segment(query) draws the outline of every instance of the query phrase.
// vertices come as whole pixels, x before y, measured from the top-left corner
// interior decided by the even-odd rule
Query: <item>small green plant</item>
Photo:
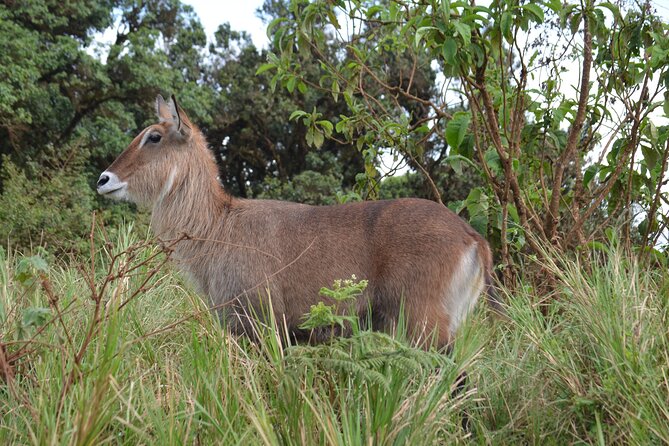
[[[354,274],[350,279],[340,280],[336,280],[332,288],[323,287],[320,291],[321,295],[335,301],[333,305],[326,305],[322,301],[315,305],[312,305],[308,314],[304,315],[304,321],[298,328],[309,330],[338,326],[343,330],[348,323],[354,334],[359,332],[360,326],[358,318],[353,314],[349,314],[351,309],[354,305],[357,298],[362,295],[368,284],[368,280],[360,280],[359,282]]]
[[[26,295],[34,294],[39,288],[41,284],[48,280],[47,276],[49,268],[48,264],[44,257],[48,257],[48,254],[42,247],[37,247],[37,254],[21,258],[16,266],[14,274],[14,279],[23,289]],[[31,306],[23,310],[21,318],[17,320],[16,339],[25,339],[30,331],[45,324],[51,315],[51,310],[49,307],[37,306]]]
[[[44,276],[48,270],[48,263],[40,253],[32,256],[22,258],[17,265],[15,273],[15,280],[19,282],[25,289],[32,289]],[[37,249],[41,253],[47,253],[42,249]]]
[[[459,429],[457,423],[450,424],[459,416],[441,418],[442,426],[449,434],[434,429],[435,413],[450,414],[460,403],[460,399],[449,397],[461,369],[447,355],[414,347],[401,340],[402,334],[395,338],[389,334],[373,331],[361,323],[354,311],[356,302],[367,288],[368,282],[352,275],[351,279],[337,280],[331,288],[322,288],[320,294],[335,303],[328,305],[322,302],[312,306],[301,328],[310,330],[340,328],[350,327],[350,336],[339,337],[331,336],[328,343],[316,345],[298,345],[287,348],[279,392],[281,414],[297,409],[301,415],[288,418],[292,422],[278,433],[287,442],[294,442],[291,432],[300,430],[300,419],[307,419],[325,425],[323,434],[334,444],[351,444],[372,442],[376,444],[413,443],[429,444],[445,440]],[[412,411],[406,412],[406,404],[415,404]]]

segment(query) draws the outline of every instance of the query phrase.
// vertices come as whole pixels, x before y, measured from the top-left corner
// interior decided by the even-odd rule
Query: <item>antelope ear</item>
[[[175,125],[178,131],[182,136],[187,137],[191,136],[192,129],[192,125],[189,119],[186,115],[184,111],[178,106],[176,98],[173,94],[168,104],[170,111],[172,115],[172,121]]]
[[[175,116],[173,116],[171,108],[161,95],[158,95],[156,99],[156,110],[157,116],[160,122],[175,122]]]

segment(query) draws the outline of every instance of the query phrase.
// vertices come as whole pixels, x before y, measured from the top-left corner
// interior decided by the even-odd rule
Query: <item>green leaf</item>
[[[376,14],[385,10],[381,5],[373,5],[375,6],[371,6],[367,9],[366,14],[367,18],[369,19],[373,18]]]
[[[416,30],[415,39],[415,46],[419,46],[420,41],[423,39],[426,34],[434,30],[437,30],[437,28],[433,26],[426,26],[420,28]]]
[[[487,230],[489,204],[487,195],[483,192],[481,188],[473,188],[465,200],[465,204],[469,215],[470,224],[481,234],[485,234]]]
[[[284,17],[277,17],[271,21],[267,27],[267,32],[268,36],[274,33],[274,30],[279,27],[279,25],[283,23],[284,22],[288,21],[288,19]]]
[[[655,168],[660,157],[660,153],[652,147],[645,144],[641,144],[640,148],[647,166],[651,170]]]
[[[304,111],[300,110],[296,110],[292,112],[289,118],[289,121],[291,121],[299,117],[302,117],[307,115],[308,114]]]
[[[305,136],[306,142],[308,146],[313,146],[314,144],[314,129],[310,127],[311,128],[308,128]]]
[[[293,76],[288,81],[286,86],[287,90],[291,93],[293,93],[297,82],[297,77]]]
[[[485,53],[481,45],[477,44],[472,44],[470,48],[473,54],[474,60],[476,64],[477,67],[481,67],[485,61],[486,59]],[[499,32],[495,34],[499,35]]]
[[[350,118],[344,115],[340,115],[340,119],[335,126],[336,131],[339,133],[344,133],[345,129],[347,131],[350,124]]]
[[[533,16],[533,20],[537,23],[544,23],[544,13],[540,6],[535,3],[529,3],[522,6],[522,9],[530,13],[531,16]]]
[[[471,117],[470,112],[458,112],[454,114],[452,119],[447,123],[445,133],[446,139],[449,146],[454,150],[458,148],[464,139],[468,128]]]
[[[274,93],[276,91],[276,87],[279,80],[279,74],[275,74],[272,78],[270,82],[270,88],[272,93]]]
[[[475,145],[475,139],[471,133],[467,133],[464,138],[457,150],[458,154],[470,160],[474,159]],[[472,165],[478,170],[479,170],[478,166]]]
[[[647,129],[647,133],[649,138],[654,145],[658,142],[658,130],[657,128],[652,121],[648,121]]]
[[[48,264],[41,256],[37,255],[28,257],[21,259],[16,269],[15,278],[21,285],[27,288],[31,287],[39,280],[41,275],[45,274],[48,270]]]
[[[316,129],[313,133],[313,145],[317,148],[321,148],[324,142],[324,137],[323,133],[317,130]]]
[[[331,89],[333,98],[336,103],[338,101],[338,97],[340,93],[340,88],[339,84],[336,79],[332,81],[332,84]]]
[[[511,13],[506,11],[502,13],[500,20],[500,30],[503,37],[509,42],[512,38],[511,28],[513,20]]]
[[[620,153],[622,148],[628,143],[627,137],[622,137],[613,142],[611,150],[607,155],[607,160],[610,166],[613,166],[617,164],[617,159]]]
[[[594,241],[589,241],[584,244],[579,246],[578,249],[582,251],[585,247],[586,248],[593,251],[607,252],[608,250],[607,246],[603,243],[598,241]],[[580,404],[584,404],[590,400],[585,399],[581,399]]]
[[[454,20],[453,25],[457,33],[461,35],[466,44],[470,44],[471,42],[471,27],[463,23]]]
[[[267,63],[262,65],[257,69],[255,74],[258,75],[269,70],[274,69],[276,68],[276,64],[272,63]]]
[[[451,37],[446,37],[443,44],[442,49],[442,54],[446,63],[449,65],[455,65],[456,63],[455,56],[457,52],[457,42]]]
[[[597,164],[594,165],[591,165],[587,167],[583,175],[583,184],[586,188],[587,187],[591,181],[596,175],[598,171],[600,166]]]
[[[562,1],[560,0],[547,0],[545,3],[552,11],[556,13],[560,11],[562,8]]]
[[[337,30],[341,29],[341,27],[337,18],[336,14],[330,9],[327,11],[327,15],[331,25]]]
[[[484,156],[484,160],[488,166],[492,171],[498,175],[500,175],[503,171],[500,158],[495,148],[490,148],[485,152]]]
[[[459,177],[463,174],[462,165],[462,161],[461,157],[456,156],[446,160],[450,166],[455,172]]]
[[[329,137],[332,133],[333,129],[333,125],[330,121],[326,120],[320,120],[315,123],[317,124],[323,128],[324,133]]]
[[[21,324],[23,328],[34,327],[38,327],[44,325],[47,321],[51,311],[49,308],[37,307],[28,308],[24,311],[22,319]]]
[[[508,215],[514,223],[520,224],[520,219],[517,210],[516,206],[512,203],[507,204]]]
[[[607,8],[612,14],[615,20],[621,20],[622,18],[619,7],[609,2],[604,2],[597,5],[599,7]]]
[[[569,24],[571,33],[575,35],[577,33],[581,23],[581,13],[576,13],[569,18]]]
[[[450,12],[450,0],[442,0],[441,3],[444,20],[447,24],[449,22],[451,13]]]
[[[309,313],[303,316],[304,322],[298,327],[306,330],[315,329],[313,328],[328,326],[336,323],[335,306],[326,306],[322,301],[315,305],[311,305]]]

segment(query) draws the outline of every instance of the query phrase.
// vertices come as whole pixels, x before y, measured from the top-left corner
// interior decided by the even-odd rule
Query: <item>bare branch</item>
[[[584,36],[583,61],[581,76],[580,93],[578,104],[577,112],[568,134],[566,146],[564,151],[555,163],[554,174],[552,188],[551,199],[547,210],[545,224],[545,233],[549,240],[554,240],[556,233],[559,215],[559,206],[562,193],[562,182],[565,169],[574,156],[577,146],[579,137],[584,124],[590,88],[590,74],[592,63],[592,36],[590,32],[588,10],[583,10],[583,32]]]

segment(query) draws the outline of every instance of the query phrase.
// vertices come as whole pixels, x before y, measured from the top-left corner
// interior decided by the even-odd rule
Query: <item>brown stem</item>
[[[655,215],[659,206],[660,198],[662,192],[661,190],[669,156],[669,139],[666,144],[662,160],[662,164],[660,173],[658,177],[654,198],[647,216],[647,224],[643,239],[643,246],[648,246],[649,237],[652,225],[651,222],[655,220]],[[645,256],[646,250],[642,250],[642,260]]]
[[[606,181],[594,195],[595,197],[587,209],[582,214],[565,238],[567,242],[573,237],[576,232],[580,230],[585,221],[595,212],[606,197],[619,177],[622,173],[624,168],[627,164],[624,162],[619,162],[613,172]],[[632,151],[636,149],[639,136],[639,130],[641,123],[641,118],[642,100],[639,100],[636,107],[636,111],[633,116],[630,111],[630,119],[634,120],[630,134],[630,139],[623,152],[619,157],[621,161],[626,159]],[[640,97],[645,98],[647,90],[648,76],[646,76]]]
[[[509,184],[514,202],[516,206],[521,224],[525,229],[530,229],[530,223],[527,217],[527,208],[525,204],[517,176],[513,170],[512,161],[504,147],[499,132],[499,123],[495,111],[492,99],[486,87],[485,72],[486,66],[484,65],[476,69],[476,78],[474,86],[478,90],[483,102],[483,111],[486,119],[482,120],[491,138],[494,146],[499,156],[505,175],[505,179]],[[539,235],[543,235],[543,231],[540,225],[535,224]]]
[[[545,233],[549,240],[553,241],[555,240],[559,214],[559,206],[562,193],[562,182],[564,172],[568,164],[573,158],[577,147],[578,139],[584,123],[590,87],[589,85],[592,62],[592,37],[590,31],[589,24],[588,7],[583,12],[584,53],[581,77],[580,93],[577,112],[568,134],[566,146],[564,151],[555,163],[553,183],[552,187],[551,200],[546,214],[545,227]]]
[[[440,193],[436,185],[430,175],[421,163],[411,154],[407,153],[411,158],[414,162],[414,165],[417,166],[424,176],[430,187],[436,202],[443,204]]]

